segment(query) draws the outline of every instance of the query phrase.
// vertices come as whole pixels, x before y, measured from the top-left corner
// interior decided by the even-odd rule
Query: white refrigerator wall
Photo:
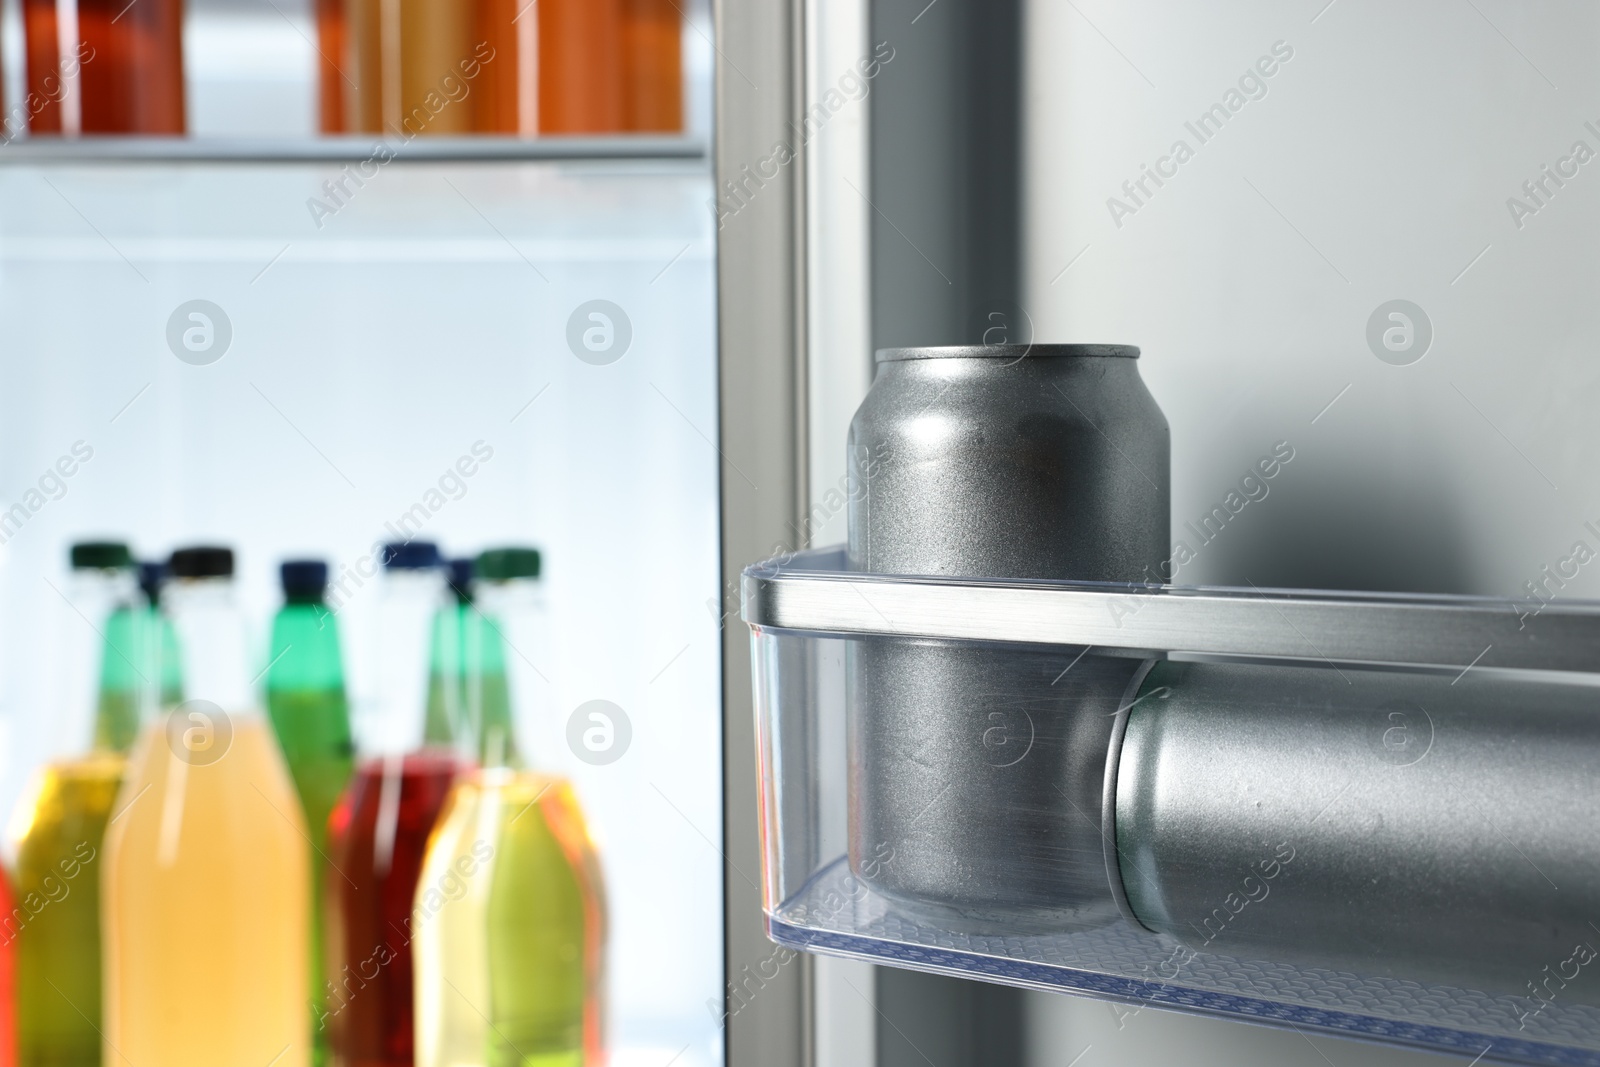
[[[720,1063],[722,974],[720,653],[715,303],[709,178],[702,163],[431,164],[397,161],[382,167],[318,225],[307,205],[341,172],[333,164],[0,166],[0,510],[36,501],[0,548],[0,799],[10,810],[31,769],[66,741],[59,739],[62,629],[87,625],[63,605],[67,543],[88,535],[127,537],[147,557],[202,539],[236,547],[243,602],[260,633],[278,601],[276,564],[287,555],[325,557],[345,581],[341,617],[359,727],[381,712],[359,652],[374,602],[371,549],[402,526],[460,556],[500,543],[534,543],[545,552],[550,644],[511,654],[525,709],[562,729],[578,705],[598,698],[616,703],[631,721],[632,745],[613,764],[590,767],[556,744],[534,754],[572,773],[601,849],[610,900],[609,1010],[617,1064]],[[173,313],[196,298],[215,303],[232,331],[226,351],[206,366],[181,360],[167,338]],[[580,359],[570,324],[593,326],[579,306],[600,299],[615,304],[613,348]],[[77,441],[93,455],[34,499],[28,495]]]

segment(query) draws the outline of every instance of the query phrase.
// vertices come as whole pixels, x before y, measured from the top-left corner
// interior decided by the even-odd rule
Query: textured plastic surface
[[[870,695],[851,688],[852,662],[881,644],[915,639],[752,625],[763,788],[765,893],[771,937],[795,948],[1147,1006],[1218,1015],[1446,1050],[1484,1061],[1600,1065],[1600,930],[1553,906],[1554,876],[1581,919],[1597,891],[1586,875],[1595,860],[1591,794],[1569,768],[1540,768],[1522,705],[1561,714],[1572,745],[1584,752],[1600,738],[1600,689],[1591,673],[1407,671],[1393,678],[1352,663],[1211,660],[1264,695],[1223,699],[1169,671],[1140,677],[1134,656],[1107,656],[1070,645],[971,640],[921,643],[987,659],[991,683],[965,720],[896,755],[896,766],[920,760],[925,776],[888,835],[858,808],[878,759],[860,722],[874,714]],[[1118,829],[1114,805],[1093,812],[1074,802],[1070,778],[1100,771],[1058,721],[1063,702],[1049,695],[1097,660],[1099,671],[1133,680],[1109,711],[1125,722],[1159,700],[1167,678],[1186,700],[1149,715],[1215,716],[1223,737],[1285,712],[1275,734],[1246,753],[1260,780],[1222,789],[1209,807],[1163,808],[1163,797],[1142,797],[1141,822]],[[1151,777],[1129,773],[1133,762],[1172,770],[1209,758],[1211,781],[1226,781],[1228,760],[1191,743],[1152,749],[1154,730],[1128,740],[1115,729],[1102,764],[1121,765],[1126,780],[1108,779],[1107,793],[1128,809]],[[1004,873],[967,868],[952,827],[1008,826],[1033,849]],[[1422,884],[1415,938],[1367,938],[1335,961],[1326,954],[1329,930],[1399,929],[1393,910],[1415,895],[1395,878]],[[1042,756],[1057,763],[1057,776],[1030,771],[1042,789],[974,789],[973,755],[1002,776]],[[1484,886],[1506,885],[1505,917],[1551,945],[1497,943],[1483,917]],[[1311,751],[1330,734],[1294,730],[1306,713],[1363,716],[1351,747]],[[1217,838],[1216,863],[1160,860],[1194,830],[1175,821],[1189,810]],[[1462,930],[1458,956],[1478,972],[1444,970],[1416,947],[1453,923]],[[1492,727],[1496,693],[1507,693],[1505,739],[1460,736],[1452,724],[1464,715]],[[1356,873],[1369,856],[1371,890],[1343,894],[1319,873],[1329,864]],[[1063,910],[1053,891],[1078,899],[1101,884],[1118,905]],[[1163,893],[1193,921],[1160,932],[1152,901]],[[1286,848],[1261,828],[1277,817],[1293,829]],[[1418,826],[1418,856],[1393,851]],[[1562,839],[1573,842],[1560,870],[1549,860]],[[1477,787],[1467,765],[1475,759],[1484,767]]]

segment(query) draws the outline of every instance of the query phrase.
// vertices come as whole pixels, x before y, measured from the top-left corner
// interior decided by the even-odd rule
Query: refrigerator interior
[[[509,656],[513,687],[542,744],[533,756],[571,775],[599,846],[608,895],[607,1017],[614,1064],[721,1063],[722,937],[720,647],[716,385],[714,235],[710,212],[708,8],[692,7],[685,28],[687,134],[666,154],[624,150],[621,158],[586,158],[580,146],[552,158],[491,159],[458,144],[447,161],[397,157],[377,164],[366,141],[316,161],[271,158],[279,147],[313,143],[312,23],[305,3],[191,3],[186,31],[191,141],[160,158],[136,160],[107,144],[74,161],[27,156],[23,141],[0,148],[0,382],[0,493],[6,508],[36,500],[0,549],[0,804],[9,812],[35,767],[74,741],[53,728],[68,679],[62,636],[86,623],[66,605],[68,543],[89,536],[126,538],[144,559],[199,541],[232,545],[259,666],[265,667],[265,625],[280,601],[276,564],[291,556],[329,561],[358,739],[382,716],[370,646],[376,543],[410,536],[439,541],[448,556],[511,543],[543,550],[548,641]],[[592,699],[612,702],[632,737],[611,764],[578,760],[565,741],[569,715]],[[20,89],[17,4],[5,5],[4,73],[12,102]],[[196,352],[182,344],[195,300],[208,302],[213,331]],[[596,346],[582,343],[593,301],[604,301],[612,332]],[[256,142],[250,162],[216,162],[219,144]],[[70,477],[38,483],[76,444],[81,461]],[[345,179],[344,195],[331,199],[325,183]]]

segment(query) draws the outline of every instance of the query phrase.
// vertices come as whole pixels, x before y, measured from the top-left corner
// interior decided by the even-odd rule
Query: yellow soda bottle
[[[604,896],[597,856],[572,785],[554,770],[546,736],[512,716],[503,630],[513,616],[537,616],[538,552],[519,548],[488,551],[478,558],[477,574],[486,592],[485,611],[466,614],[461,637],[462,691],[471,740],[484,765],[458,779],[429,844],[414,902],[412,924],[416,932],[417,1067],[600,1067],[605,1057],[603,1026]],[[539,739],[545,770],[526,769],[517,742],[518,734]],[[538,642],[531,636],[511,639],[520,650]]]
[[[9,830],[16,858],[15,895],[22,906],[6,915],[8,932],[15,940],[18,1063],[23,1067],[98,1067],[101,1056],[101,1000],[100,861],[104,834],[122,779],[126,752],[141,722],[156,705],[161,686],[176,694],[175,661],[163,672],[159,653],[164,621],[135,589],[133,559],[125,542],[91,541],[71,545],[70,611],[63,612],[66,629],[59,642],[65,658],[52,717],[56,724],[54,758],[36,773],[13,814]]]
[[[310,1042],[308,846],[301,808],[277,744],[251,690],[241,626],[232,598],[233,555],[225,548],[190,548],[173,553],[167,601],[177,630],[187,701],[161,713],[139,735],[104,843],[104,1062],[185,1067],[308,1067]]]
[[[429,847],[416,897],[417,1067],[595,1067],[603,1061],[600,990],[604,919],[598,864],[572,786],[563,779],[502,767],[471,771],[457,783]]]

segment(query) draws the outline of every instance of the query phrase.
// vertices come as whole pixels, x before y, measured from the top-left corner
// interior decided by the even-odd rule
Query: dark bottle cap
[[[540,576],[542,563],[540,551],[536,548],[515,546],[486,550],[477,557],[476,574],[481,579],[489,581],[500,581],[514,579],[535,579]]]
[[[234,573],[234,555],[231,548],[215,546],[197,546],[175,550],[171,555],[168,566],[171,577],[182,579],[194,579],[224,577],[232,577]]]
[[[437,544],[430,541],[411,541],[407,542],[393,542],[383,545],[381,560],[384,568],[402,570],[415,570],[436,568],[442,565],[442,556]]]
[[[323,599],[328,583],[328,565],[321,560],[288,560],[280,565],[280,578],[285,599],[291,603],[316,603]]]
[[[153,606],[159,602],[160,592],[168,576],[167,564],[157,561],[143,561],[138,564],[139,586],[147,601]]]
[[[126,542],[108,541],[87,541],[72,544],[69,551],[71,567],[76,570],[107,569],[120,569],[132,566],[132,555]]]
[[[473,596],[472,585],[475,573],[475,561],[469,558],[450,559],[448,566],[448,581],[451,589],[459,602],[466,603],[471,601]]]

